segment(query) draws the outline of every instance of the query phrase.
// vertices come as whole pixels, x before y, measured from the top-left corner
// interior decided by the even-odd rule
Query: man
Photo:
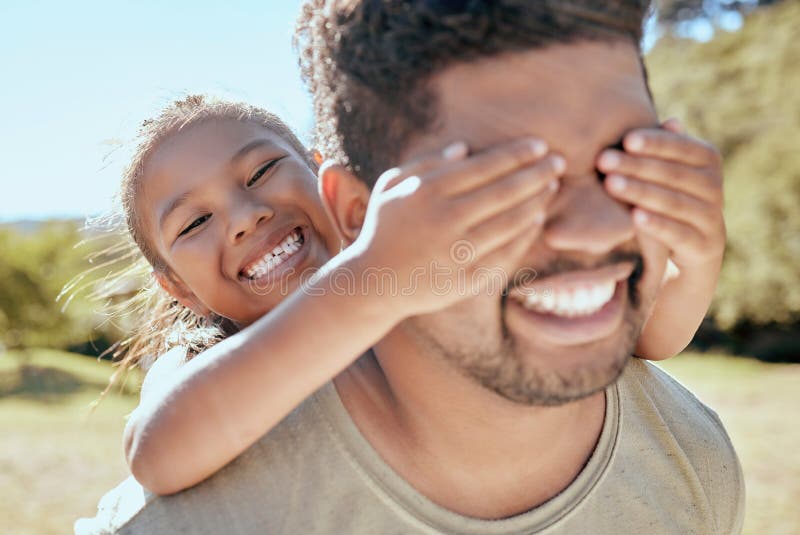
[[[597,178],[596,155],[632,129],[658,124],[637,49],[647,5],[635,1],[487,2],[317,0],[306,5],[300,27],[303,72],[314,94],[321,151],[347,166],[328,166],[324,172],[325,200],[342,237],[353,240],[360,224],[352,209],[355,200],[365,201],[365,189],[348,170],[364,177],[463,139],[474,151],[519,137],[538,136],[566,157],[567,170],[541,236],[532,244],[525,264],[556,290],[576,279],[596,284],[615,283],[619,322],[546,317],[522,306],[521,288],[512,283],[505,296],[484,294],[437,313],[407,320],[239,458],[204,483],[171,497],[146,497],[132,479],[104,498],[97,520],[76,525],[78,533],[116,529],[123,533],[556,533],[736,533],[741,529],[744,491],[739,463],[718,417],[659,369],[630,357],[661,280],[668,253],[661,244],[634,229],[628,207],[611,198]]]

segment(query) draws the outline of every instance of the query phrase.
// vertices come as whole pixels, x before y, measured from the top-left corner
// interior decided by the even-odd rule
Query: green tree
[[[713,21],[722,15],[732,12],[746,14],[759,7],[774,5],[782,0],[660,0],[656,3],[659,22],[664,25],[671,27],[684,21],[701,18],[705,18]]]
[[[646,58],[653,92],[663,117],[676,116],[684,121],[690,132],[712,141],[719,147],[725,160],[725,216],[728,229],[728,247],[716,299],[710,313],[724,329],[740,324],[797,323],[800,319],[800,153],[797,144],[800,129],[800,49],[797,45],[797,30],[800,26],[800,3],[784,2],[774,6],[757,10],[747,17],[740,32],[720,34],[707,44],[667,37],[661,40]]]
[[[75,222],[49,222],[32,232],[22,231],[12,226],[0,227],[0,343],[7,348],[33,347],[63,347],[90,339],[93,322],[91,310],[87,303],[79,302],[62,313],[62,304],[55,299],[66,282],[86,267],[85,252],[74,247],[82,239]]]

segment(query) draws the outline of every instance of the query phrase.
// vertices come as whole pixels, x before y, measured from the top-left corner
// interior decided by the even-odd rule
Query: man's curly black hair
[[[502,54],[585,40],[614,41],[627,40],[639,47],[644,21],[650,10],[650,0],[311,0],[306,1],[296,27],[295,44],[299,48],[301,72],[312,93],[316,117],[316,144],[321,153],[348,166],[371,186],[382,171],[398,163],[397,159],[414,133],[435,128],[436,98],[427,83],[433,75],[452,65]]]

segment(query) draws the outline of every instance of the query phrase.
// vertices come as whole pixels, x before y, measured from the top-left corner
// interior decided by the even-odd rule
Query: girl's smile
[[[293,227],[287,234],[286,229],[280,229],[270,234],[263,245],[256,248],[256,252],[252,259],[246,261],[245,265],[239,270],[238,277],[246,281],[262,281],[266,279],[273,279],[301,260],[307,251],[304,228],[300,227]],[[291,258],[292,262],[288,262]]]

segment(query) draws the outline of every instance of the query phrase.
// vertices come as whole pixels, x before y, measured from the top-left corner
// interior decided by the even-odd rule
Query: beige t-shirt
[[[587,465],[567,489],[546,503],[522,514],[494,521],[465,517],[434,504],[397,475],[361,435],[344,408],[332,383],[328,383],[230,465],[199,485],[170,497],[157,497],[143,490],[131,477],[101,499],[96,518],[79,520],[74,528],[80,535],[115,532],[126,534],[180,533],[205,534],[237,533],[338,534],[527,534],[531,533],[654,534],[739,534],[743,520],[744,488],[740,464],[718,416],[662,370],[649,363],[633,358],[618,383],[607,389],[605,421],[598,444]]]

